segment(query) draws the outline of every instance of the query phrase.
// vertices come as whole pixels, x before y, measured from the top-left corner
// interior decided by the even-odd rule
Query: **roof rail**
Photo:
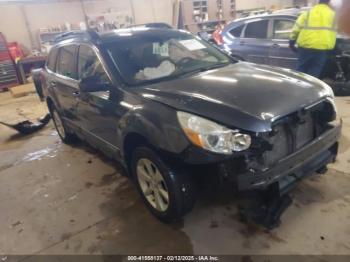
[[[75,38],[88,38],[96,41],[100,39],[99,34],[95,31],[91,29],[87,29],[89,30],[83,30],[71,31],[63,33],[55,37],[54,40],[55,43],[65,40]]]

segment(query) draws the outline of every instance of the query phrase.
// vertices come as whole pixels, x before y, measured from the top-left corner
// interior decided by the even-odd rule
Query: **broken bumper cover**
[[[263,170],[250,170],[246,173],[237,176],[237,182],[238,190],[240,191],[265,188],[278,181],[281,193],[288,191],[294,184],[303,178],[314,173],[318,170],[335,161],[337,155],[338,145],[338,141],[341,135],[341,131],[342,125],[340,124],[335,126],[306,146],[278,162],[277,164],[270,168]]]

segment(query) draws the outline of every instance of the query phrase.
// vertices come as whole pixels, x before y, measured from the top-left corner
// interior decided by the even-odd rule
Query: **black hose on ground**
[[[43,117],[39,119],[37,123],[34,123],[28,120],[20,122],[16,124],[10,124],[0,121],[0,124],[4,125],[10,128],[14,129],[20,133],[24,135],[28,135],[38,131],[40,130],[47,125],[50,121],[51,117],[49,113]]]

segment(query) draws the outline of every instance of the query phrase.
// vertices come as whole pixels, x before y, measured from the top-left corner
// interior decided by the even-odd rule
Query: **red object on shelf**
[[[10,42],[8,44],[7,43],[8,49],[13,60],[17,62],[20,59],[24,56],[22,50],[17,42]]]
[[[0,92],[1,90],[6,89],[19,84],[19,81],[15,62],[13,60],[9,50],[8,45],[5,38],[1,32],[0,34]]]
[[[215,31],[213,32],[212,36],[217,45],[222,45],[223,43],[223,39],[221,33],[222,35],[222,29],[221,27],[217,27]]]

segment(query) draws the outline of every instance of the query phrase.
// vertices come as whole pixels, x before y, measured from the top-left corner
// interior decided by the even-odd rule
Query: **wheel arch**
[[[130,175],[130,165],[132,157],[132,154],[135,149],[140,146],[151,146],[153,149],[154,147],[150,145],[150,143],[146,137],[136,132],[131,132],[126,135],[123,141],[122,152],[124,159],[126,165]]]

